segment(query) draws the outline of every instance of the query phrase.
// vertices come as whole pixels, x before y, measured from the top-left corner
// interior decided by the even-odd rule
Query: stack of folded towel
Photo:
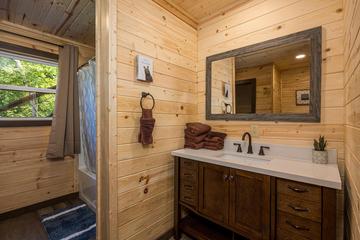
[[[211,150],[220,150],[224,148],[224,142],[226,135],[225,133],[211,131],[211,132],[208,133],[207,137],[205,137],[204,142],[204,148]]]
[[[199,149],[203,148],[213,150],[219,150],[223,149],[224,145],[224,140],[227,134],[218,132],[213,132],[211,131],[211,127],[208,125],[197,122],[193,122],[195,123],[187,123],[186,126],[187,128],[184,130],[185,134],[185,148]]]
[[[204,140],[207,136],[211,129],[211,127],[205,124],[195,122],[191,123],[187,123],[186,126],[187,128],[184,130],[185,134],[185,148],[199,149],[204,147]]]

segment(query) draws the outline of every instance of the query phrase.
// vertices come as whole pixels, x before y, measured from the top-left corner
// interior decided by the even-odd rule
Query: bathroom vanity
[[[336,160],[336,150],[329,150],[329,164],[323,165],[311,163],[311,148],[294,147],[271,144],[254,144],[254,154],[238,153],[238,143],[246,147],[246,143],[239,141],[226,141],[224,150],[220,151],[183,149],[172,152],[175,157],[175,235],[178,240],[181,232],[197,239],[296,239],[323,239],[330,240],[336,238],[336,189],[341,189],[341,182]],[[271,149],[265,151],[265,155],[258,155],[265,150],[259,151],[262,145]]]

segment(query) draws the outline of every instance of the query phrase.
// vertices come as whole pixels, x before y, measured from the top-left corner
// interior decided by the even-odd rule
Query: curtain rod
[[[15,35],[26,38],[31,39],[36,41],[41,42],[52,45],[57,46],[61,48],[65,47],[64,46],[59,44],[57,44],[47,41],[39,39],[38,39],[31,37],[26,36],[16,33],[1,29],[0,30],[0,31],[14,35]]]
[[[96,59],[95,55],[94,57],[90,58],[90,59],[80,66],[79,65],[78,70],[82,69],[81,68],[86,66],[89,65],[89,62]]]

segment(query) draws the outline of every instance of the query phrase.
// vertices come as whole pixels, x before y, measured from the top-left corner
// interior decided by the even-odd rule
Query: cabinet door
[[[271,198],[270,191],[270,176],[232,169],[230,173],[230,209],[229,224],[242,235],[250,239],[270,239],[270,202]]]
[[[228,223],[229,199],[229,182],[228,180],[230,169],[225,167],[209,164],[203,163],[199,163],[199,212],[208,217],[219,222],[224,223]]]

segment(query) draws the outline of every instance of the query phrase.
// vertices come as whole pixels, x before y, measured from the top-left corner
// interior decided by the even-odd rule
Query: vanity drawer
[[[311,220],[318,222],[321,222],[321,204],[320,202],[316,202],[308,201],[303,199],[290,196],[282,194],[278,194],[277,201],[277,209],[284,212],[288,213]]]
[[[197,181],[197,172],[198,171],[184,168],[181,168],[180,171],[180,181],[182,182],[184,181],[192,183],[196,183]]]
[[[181,158],[180,163],[180,169],[187,169],[196,171],[198,165],[196,161],[187,159]]]
[[[281,179],[277,179],[277,194],[283,194],[291,196],[309,201],[317,202],[321,203],[321,187],[316,186],[308,184],[287,180]]]
[[[181,159],[180,162],[180,180],[179,184],[180,190],[180,201],[195,208],[197,208],[197,203],[198,181],[198,164],[196,161],[185,159]]]
[[[197,205],[197,189],[195,185],[190,183],[184,182],[182,182],[180,186],[180,201],[181,201],[196,208]]]
[[[301,237],[305,239],[320,240],[321,238],[321,224],[317,222],[312,221],[286,213],[284,213],[280,211],[278,211],[277,224],[277,236],[289,236],[289,234],[296,236]],[[290,238],[293,239],[297,239],[295,238]],[[285,239],[287,238],[282,238]]]

